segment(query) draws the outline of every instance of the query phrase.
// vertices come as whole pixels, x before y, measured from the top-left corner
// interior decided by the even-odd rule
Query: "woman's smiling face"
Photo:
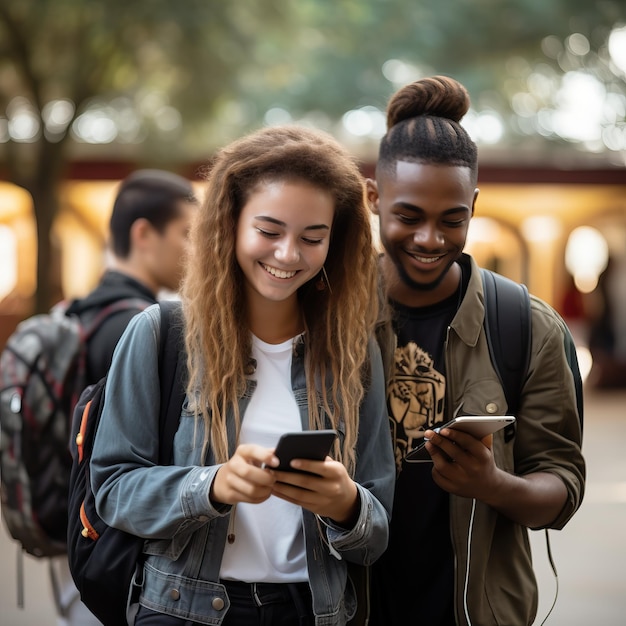
[[[242,209],[237,225],[236,246],[236,259],[245,277],[248,300],[251,305],[256,298],[277,302],[297,298],[297,290],[321,271],[327,256],[334,213],[334,200],[328,192],[305,182],[291,181],[262,183],[251,195]]]

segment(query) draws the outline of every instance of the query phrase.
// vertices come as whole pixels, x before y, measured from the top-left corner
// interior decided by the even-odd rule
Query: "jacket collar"
[[[484,303],[484,296],[480,269],[477,263],[469,254],[463,253],[458,261],[469,274],[469,280],[467,290],[450,326],[462,341],[470,347],[476,347],[483,325],[485,312]]]

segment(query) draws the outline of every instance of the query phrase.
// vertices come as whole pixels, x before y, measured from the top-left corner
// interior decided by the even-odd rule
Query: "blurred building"
[[[550,303],[564,315],[568,315],[567,302],[575,295],[593,292],[610,256],[618,267],[626,267],[626,168],[567,169],[500,166],[489,164],[481,165],[479,177],[480,192],[470,230],[468,248],[481,264],[528,285],[530,291]],[[94,286],[106,264],[106,235],[109,216],[118,183],[133,169],[129,164],[80,162],[73,165],[61,191],[61,210],[54,228],[54,238],[61,251],[61,276],[63,293],[65,297],[82,296]],[[36,234],[30,197],[24,190],[4,181],[0,184],[0,343],[4,341],[18,320],[26,316],[35,286],[36,274]],[[580,311],[579,320],[571,320],[581,344],[586,342],[584,311]],[[365,176],[373,175],[373,164],[364,167]],[[191,165],[188,170],[192,179],[196,169]]]

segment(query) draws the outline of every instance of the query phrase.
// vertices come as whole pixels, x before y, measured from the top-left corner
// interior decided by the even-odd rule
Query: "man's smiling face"
[[[381,241],[386,251],[386,263],[392,263],[405,291],[419,292],[431,302],[436,302],[452,294],[458,283],[458,275],[449,271],[461,254],[464,248],[478,190],[474,186],[470,169],[466,167],[434,164],[414,163],[401,161],[396,164],[395,176],[383,174],[379,177],[373,211],[379,215]]]

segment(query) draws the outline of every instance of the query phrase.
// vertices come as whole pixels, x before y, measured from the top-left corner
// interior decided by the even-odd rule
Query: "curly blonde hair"
[[[181,293],[185,315],[189,397],[196,397],[195,412],[205,423],[204,451],[210,445],[217,463],[225,462],[229,457],[227,414],[230,408],[235,418],[234,429],[238,436],[241,420],[238,405],[251,371],[251,337],[245,316],[244,277],[235,255],[237,224],[243,206],[261,185],[276,182],[306,182],[332,195],[335,208],[325,268],[330,289],[320,290],[315,287],[316,277],[303,285],[298,293],[306,330],[305,362],[310,422],[310,428],[324,428],[321,405],[335,427],[342,423],[345,436],[342,448],[336,445],[335,453],[352,475],[356,462],[355,451],[359,425],[359,409],[368,380],[368,342],[377,316],[376,279],[376,254],[372,239],[370,216],[365,203],[364,180],[355,161],[343,147],[327,133],[298,126],[267,127],[237,140],[220,150],[208,170],[204,199],[191,230],[187,270]]]

